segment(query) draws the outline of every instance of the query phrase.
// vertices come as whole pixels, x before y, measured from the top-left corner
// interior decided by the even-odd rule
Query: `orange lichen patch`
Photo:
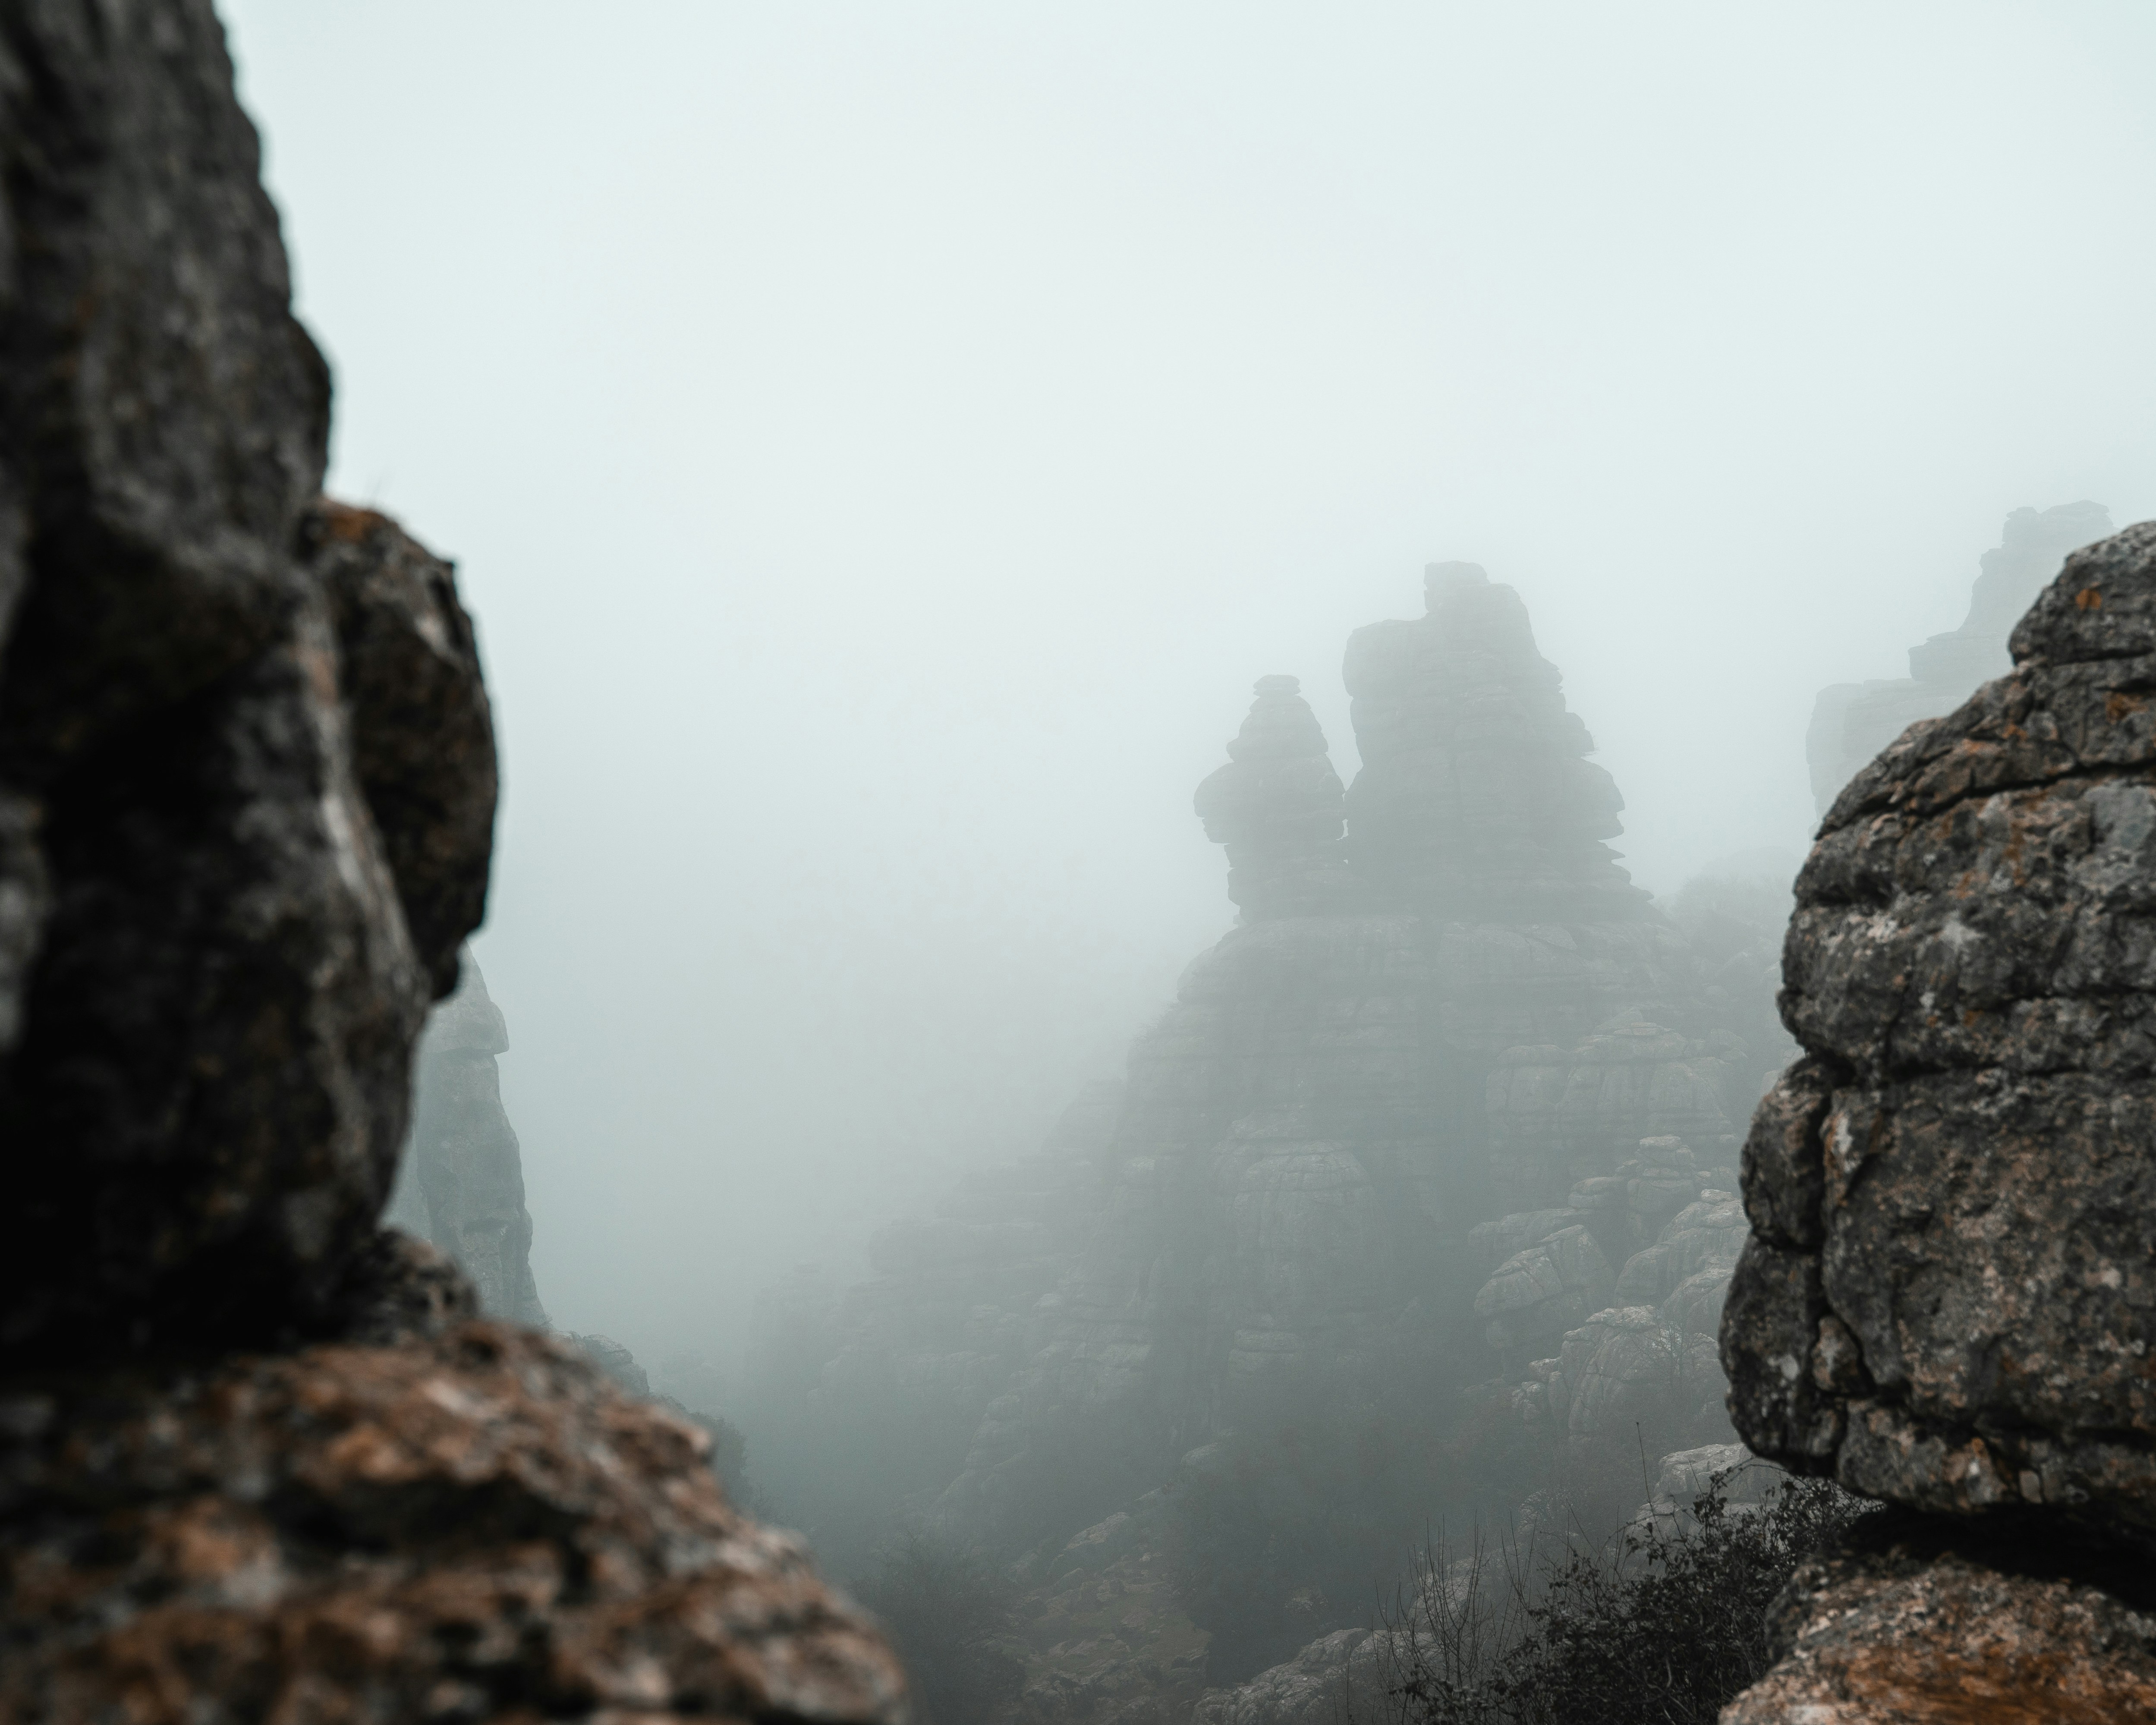
[[[380,512],[324,498],[318,506],[319,517],[328,536],[336,542],[357,544],[377,529],[391,526],[390,518]]]
[[[2074,602],[2077,608],[2086,611],[2094,610],[2101,608],[2102,601],[2100,591],[2093,586],[2082,589],[2076,595]]]

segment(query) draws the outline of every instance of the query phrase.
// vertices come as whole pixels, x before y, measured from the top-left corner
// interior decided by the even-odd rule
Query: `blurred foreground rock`
[[[2120,1567],[2091,1554],[2123,1548],[2138,1572],[2156,1543],[2156,1395],[2147,1367],[2156,1332],[2156,1042],[2150,1034],[2156,943],[2156,524],[2142,524],[2075,554],[2012,634],[2015,669],[1945,716],[1913,725],[1840,793],[1802,875],[1784,960],[1784,1017],[1807,1052],[1762,1102],[1745,1149],[1744,1195],[1755,1233],[1738,1267],[1721,1332],[1738,1429],[1758,1451],[1916,1512],[1907,1558],[1851,1559],[1815,1577],[1792,1661],[1744,1701],[1739,1719],[2148,1717],[2148,1623],[2112,1592]],[[2032,1579],[1991,1574],[1974,1549],[2010,1540],[2051,1548],[2050,1566]],[[1892,1711],[1892,1684],[1999,1698],[1990,1712]],[[2008,1712],[2056,1684],[2058,1711]]]
[[[495,788],[493,738],[473,634],[446,565],[381,516],[317,500],[329,421],[326,368],[289,311],[285,259],[216,17],[204,0],[130,7],[0,6],[0,136],[8,244],[0,269],[0,1718],[143,1722],[676,1716],[895,1722],[904,1710],[898,1667],[875,1634],[818,1584],[798,1545],[752,1527],[724,1503],[695,1427],[624,1394],[567,1344],[477,1319],[472,1286],[431,1247],[377,1228],[407,1128],[413,1042],[484,908]]]

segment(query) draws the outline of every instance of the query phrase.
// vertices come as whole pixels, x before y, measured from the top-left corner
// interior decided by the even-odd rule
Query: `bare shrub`
[[[1601,1543],[1541,1534],[1523,1543],[1477,1541],[1462,1555],[1436,1541],[1426,1551],[1414,1594],[1397,1601],[1376,1637],[1375,1684],[1345,1698],[1344,1712],[1368,1725],[1705,1725],[1768,1667],[1765,1609],[1801,1558],[1835,1540],[1869,1505],[1827,1482],[1788,1479],[1759,1506],[1731,1506],[1717,1481],[1684,1518],[1651,1518]]]

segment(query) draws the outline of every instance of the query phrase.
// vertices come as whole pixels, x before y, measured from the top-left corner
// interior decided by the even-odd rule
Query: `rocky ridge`
[[[484,906],[495,789],[492,730],[473,634],[448,567],[380,516],[319,501],[330,408],[326,367],[290,311],[286,260],[217,18],[207,0],[151,8],[59,4],[0,12],[6,250],[0,317],[0,1111],[10,1194],[0,1235],[0,1716],[20,1720],[711,1717],[896,1722],[903,1679],[876,1633],[816,1580],[798,1545],[753,1527],[725,1503],[693,1425],[622,1394],[564,1343],[476,1317],[472,1286],[431,1247],[378,1226],[407,1129],[413,1043]]]
[[[1741,1721],[1964,1717],[1981,1696],[1996,1716],[2148,1717],[2149,1622],[2118,1574],[2138,1572],[2156,1531],[2156,1416],[2139,1361],[2156,1341],[2156,1073],[2145,1032],[2156,842],[2156,524],[2142,524],[2075,553],[2012,632],[2013,670],[1944,716],[1913,725],[1840,791],[1801,875],[1784,959],[1784,1017],[1806,1052],[1761,1102],[1744,1149],[1743,1197],[1753,1228],[1729,1294],[1721,1339],[1738,1430],[1760,1452],[1903,1508],[1878,1545],[1824,1561],[1801,1575],[1782,1623],[1786,1662],[1732,1711]]]

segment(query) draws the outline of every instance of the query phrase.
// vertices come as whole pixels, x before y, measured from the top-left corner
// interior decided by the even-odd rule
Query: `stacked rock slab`
[[[1580,1182],[1613,1177],[1643,1138],[1678,1134],[1703,1147],[1731,1135],[1727,1064],[1707,1033],[1688,949],[1604,846],[1622,803],[1535,641],[1519,596],[1471,565],[1440,564],[1426,573],[1427,615],[1358,631],[1346,656],[1362,769],[1347,797],[1347,888],[1330,891],[1331,779],[1316,721],[1286,678],[1266,678],[1227,767],[1199,792],[1209,832],[1229,845],[1242,923],[1190,966],[1167,1014],[1132,1050],[1125,1101],[1106,1160],[1106,1205],[1075,1270],[1032,1317],[1027,1363],[985,1415],[944,1511],[960,1527],[1017,1538],[1005,1519],[1055,1435],[1085,1431],[1087,1452],[1127,1454],[1132,1494],[1278,1387],[1337,1373],[1383,1375],[1402,1348],[1448,1347],[1490,1266],[1468,1242],[1475,1224],[1510,1212],[1563,1207]],[[1269,851],[1250,850],[1256,834],[1291,834]]]
[[[447,568],[377,515],[316,502],[328,429],[327,372],[289,310],[285,258],[216,16],[204,0],[131,8],[62,3],[0,8],[6,247],[0,275],[0,1126],[8,1194],[0,1234],[0,1718],[42,1720],[620,1717],[620,1713],[895,1721],[902,1687],[890,1652],[814,1579],[798,1545],[753,1527],[724,1502],[689,1425],[622,1395],[567,1344],[473,1317],[470,1286],[427,1246],[377,1228],[405,1132],[412,1044],[484,904],[495,795],[493,737],[472,634]]]
[[[1297,678],[1271,675],[1256,681],[1255,701],[1236,738],[1227,744],[1230,762],[1200,783],[1194,800],[1208,838],[1225,846],[1229,865],[1229,893],[1247,921],[1267,916],[1317,914],[1346,906],[1354,886],[1345,868],[1344,793],[1317,717],[1300,695]]]
[[[465,950],[457,990],[433,1009],[418,1048],[413,1127],[387,1220],[446,1253],[475,1284],[483,1312],[526,1325],[548,1327],[531,1266],[531,1219],[526,1204],[520,1147],[501,1101],[497,1057],[510,1046],[504,1016],[489,995],[477,962]]]
[[[1832,685],[1819,693],[1807,736],[1807,755],[1817,808],[1824,815],[1847,781],[1911,723],[1948,713],[1983,683],[2009,670],[2008,636],[2015,622],[2069,553],[2109,533],[2112,523],[2103,506],[2084,501],[2046,509],[2019,508],[2006,517],[2000,545],[1982,555],[1967,618],[1959,629],[1933,636],[1908,652],[1908,677]]]
[[[1756,1233],[1737,1271],[1721,1335],[1738,1429],[1756,1450],[1900,1507],[1866,1544],[1801,1573],[1782,1621],[1789,1661],[1730,1715],[1741,1720],[1950,1717],[1940,1696],[1988,1697],[1997,1717],[2152,1718],[2149,1602],[2136,1580],[2156,1536],[2156,1057],[2150,1035],[2156,905],[2156,524],[2143,524],[2075,554],[2012,634],[2015,669],[1946,716],[1913,726],[1842,790],[1801,875],[1785,957],[1784,1019],[1807,1052],[1762,1102],[1745,1148],[1744,1198]],[[2051,1692],[2059,1672],[2071,1675],[2071,1705]]]

